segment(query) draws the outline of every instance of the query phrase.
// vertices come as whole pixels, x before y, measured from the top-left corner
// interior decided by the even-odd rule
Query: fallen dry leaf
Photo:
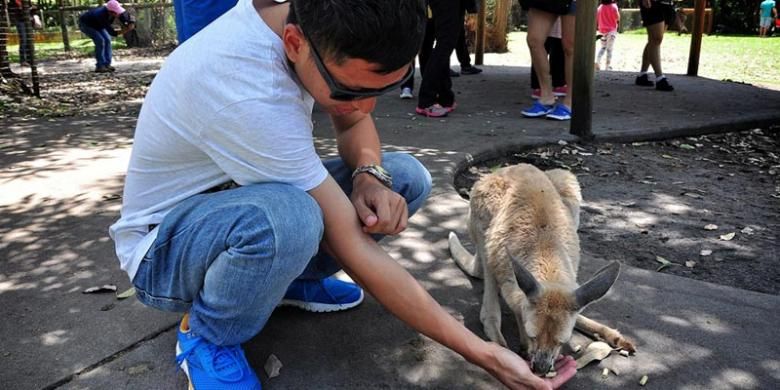
[[[272,353],[268,358],[264,366],[264,370],[269,378],[273,378],[279,375],[280,370],[283,366],[280,360]]]
[[[703,256],[708,256],[712,254],[713,252],[713,251],[708,249],[704,249],[700,251],[700,255]]]
[[[115,285],[111,285],[107,284],[102,286],[97,286],[88,288],[81,292],[84,294],[107,293],[108,292],[116,292],[117,288]]]
[[[718,229],[718,225],[712,224],[708,224],[704,226],[704,229],[709,231],[716,230]]]
[[[656,256],[656,261],[657,261],[662,264],[655,271],[659,272],[668,267],[676,264],[660,256]]]
[[[135,287],[131,287],[131,288],[124,291],[125,292],[119,293],[115,296],[118,300],[122,300],[133,296],[137,293]]]
[[[598,361],[602,360],[611,354],[613,350],[607,343],[601,341],[597,341],[589,344],[586,348],[582,356],[576,359],[577,365],[578,370],[584,367],[588,364],[593,361]]]
[[[695,261],[686,261],[685,264],[686,267],[689,268],[694,268],[694,267],[696,263]]]
[[[721,240],[728,241],[732,240],[735,236],[735,233],[733,232],[730,233],[722,235],[719,237]]]

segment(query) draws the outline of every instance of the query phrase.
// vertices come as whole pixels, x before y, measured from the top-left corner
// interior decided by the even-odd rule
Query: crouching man
[[[512,388],[549,388],[563,383],[575,373],[570,357],[559,361],[559,376],[550,382],[533,376],[523,360],[510,351],[480,339],[444,311],[421,286],[376,243],[375,239],[404,231],[408,217],[422,205],[431,188],[431,176],[419,162],[407,154],[381,153],[377,131],[370,115],[378,95],[398,88],[412,73],[411,65],[422,39],[425,14],[420,0],[240,0],[237,5],[176,49],[166,61],[151,86],[141,110],[125,184],[121,217],[110,229],[122,268],[128,272],[142,302],[155,308],[186,313],[179,328],[176,358],[194,388],[260,389],[260,382],[245,358],[240,344],[259,334],[276,306],[286,304],[317,312],[347,310],[364,300],[362,287],[330,277],[342,268],[393,314],[413,328],[461,354]],[[311,117],[314,101],[332,116],[340,158],[321,162],[314,148]]]

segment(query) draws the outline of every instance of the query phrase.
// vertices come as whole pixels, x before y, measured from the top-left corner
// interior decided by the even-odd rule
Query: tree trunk
[[[496,0],[493,18],[493,24],[491,33],[489,39],[489,46],[496,52],[507,52],[507,30],[509,14],[511,10],[511,0]]]

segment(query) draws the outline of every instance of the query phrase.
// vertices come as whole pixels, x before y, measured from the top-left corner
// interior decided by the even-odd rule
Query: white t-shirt
[[[218,185],[232,180],[241,185],[263,182],[284,182],[306,191],[321,184],[328,174],[316,152],[313,141],[311,116],[314,101],[289,68],[280,38],[266,25],[249,0],[241,0],[237,5],[175,50],[165,62],[148,91],[139,116],[125,184],[121,217],[108,231],[114,240],[120,264],[132,280],[142,259],[156,238],[157,228],[149,232],[149,225],[159,224],[168,212],[183,200]]]

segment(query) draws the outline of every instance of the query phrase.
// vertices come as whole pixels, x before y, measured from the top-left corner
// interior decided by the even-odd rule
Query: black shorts
[[[640,0],[640,12],[643,24],[645,27],[653,25],[663,21],[668,26],[672,25],[675,21],[676,15],[674,8],[671,4],[664,1],[660,2],[652,1],[650,9],[642,7]]]

